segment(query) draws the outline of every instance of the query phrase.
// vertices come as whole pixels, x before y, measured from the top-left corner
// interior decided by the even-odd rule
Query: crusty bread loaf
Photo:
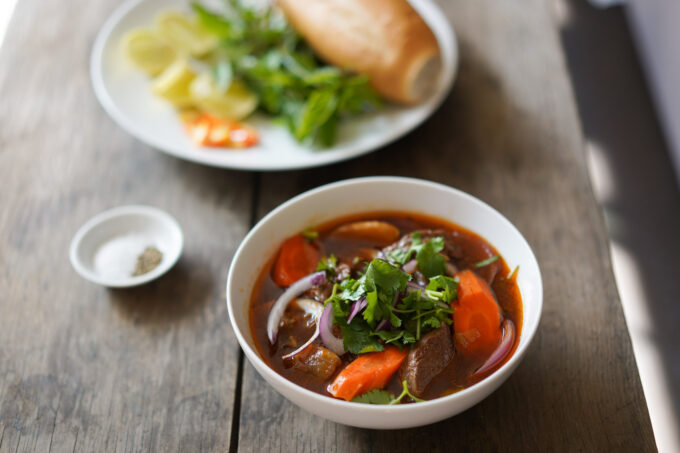
[[[440,72],[440,51],[435,36],[419,15],[406,0],[276,0],[295,29],[304,36],[321,58],[337,66],[368,75],[372,85],[380,95],[390,100],[408,104],[421,101],[434,89]]]

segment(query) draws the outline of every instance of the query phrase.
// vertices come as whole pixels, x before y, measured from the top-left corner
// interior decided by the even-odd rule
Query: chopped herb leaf
[[[369,404],[377,404],[386,405],[391,403],[395,399],[393,394],[385,390],[375,389],[370,391],[363,394],[357,396],[352,399],[352,402],[355,402]]]
[[[512,272],[507,278],[509,280],[513,280],[511,279],[516,278],[519,269],[519,265],[517,265]]]
[[[453,278],[443,275],[439,275],[431,278],[426,288],[426,293],[429,295],[434,292],[438,293],[435,298],[444,302],[449,303],[456,299],[457,295],[457,283]]]
[[[405,379],[402,383],[403,391],[396,399],[393,394],[387,390],[375,389],[358,396],[352,399],[352,402],[356,402],[368,404],[372,404],[391,405],[400,404],[405,397],[409,397],[416,402],[424,402],[425,400],[416,397],[409,391],[407,382]]]
[[[332,254],[330,256],[325,258],[321,259],[317,265],[316,271],[327,271],[333,275],[336,271],[338,261],[336,256]]]
[[[304,238],[310,241],[317,239],[319,235],[318,231],[309,228],[304,230],[301,234]]]
[[[475,264],[475,268],[480,268],[488,265],[498,260],[501,257],[498,255],[496,255],[489,258],[479,262]]]
[[[416,257],[419,271],[428,277],[433,277],[437,275],[443,275],[445,272],[445,257],[439,254],[444,248],[444,241],[442,237],[434,237],[419,249]]]
[[[405,379],[402,383],[403,388],[403,392],[396,398],[389,402],[390,405],[399,404],[403,398],[407,396],[414,400],[416,402],[424,402],[425,400],[418,398],[411,394],[408,388],[407,382]]]
[[[338,324],[343,334],[343,345],[345,349],[355,354],[378,351],[382,351],[384,347],[377,337],[371,335],[371,330],[363,319],[356,316],[348,326],[345,318],[338,323],[336,317],[336,324]]]

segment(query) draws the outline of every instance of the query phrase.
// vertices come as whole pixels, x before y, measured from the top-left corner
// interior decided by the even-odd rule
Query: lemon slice
[[[218,42],[216,37],[206,32],[194,21],[186,15],[178,12],[167,12],[157,16],[155,22],[156,28],[161,38],[170,44],[175,49],[183,53],[187,53],[193,56],[201,56],[212,50],[216,47]]]
[[[141,29],[133,30],[126,34],[124,41],[124,45],[127,56],[140,68],[150,75],[154,76],[160,73],[165,69],[176,59],[177,55],[174,49],[162,40],[150,30]]]
[[[189,88],[196,75],[189,66],[186,60],[178,59],[167,68],[157,77],[152,81],[151,88],[153,92],[173,103],[176,107],[183,108],[188,107],[192,105],[192,99],[190,93]]]
[[[225,93],[221,91],[210,74],[206,73],[198,76],[193,80],[190,86],[190,94],[192,99],[196,106],[202,110],[212,114],[226,119],[239,120],[244,118],[251,114],[257,106],[257,99],[255,95],[248,90],[246,86],[237,81],[232,82],[229,88]]]

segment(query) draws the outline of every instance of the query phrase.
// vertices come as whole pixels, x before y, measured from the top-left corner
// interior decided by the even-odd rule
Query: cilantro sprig
[[[368,404],[391,405],[400,404],[405,397],[409,397],[416,402],[424,402],[425,400],[416,397],[409,391],[407,382],[405,379],[402,383],[403,391],[396,399],[393,394],[387,390],[375,389],[360,395],[359,395],[352,399],[352,402],[356,402]]]
[[[434,237],[424,243],[420,232],[417,231],[412,234],[410,247],[403,249],[398,248],[388,254],[388,258],[395,263],[402,266],[408,262],[415,255],[418,270],[427,277],[431,277],[445,273],[445,267],[446,259],[440,253],[444,248],[444,239],[441,237]]]
[[[440,270],[438,266],[439,259],[432,259],[436,256],[445,258],[437,253],[443,248],[443,238],[436,237],[425,243],[418,244],[417,255],[422,253],[430,268],[439,273],[430,277],[428,285],[424,289],[416,285],[408,286],[411,276],[396,265],[381,259],[374,259],[368,265],[363,275],[356,279],[350,277],[334,285],[332,293],[325,303],[332,304],[334,323],[342,330],[344,348],[355,354],[384,350],[384,344],[394,344],[400,347],[415,343],[425,334],[440,327],[444,324],[452,324],[453,309],[449,305],[457,296],[457,282],[450,277],[443,275],[444,270],[443,261]],[[353,318],[351,322],[347,322],[353,303],[363,298],[367,302],[362,314]],[[320,262],[317,269],[330,271],[337,262],[332,256]]]

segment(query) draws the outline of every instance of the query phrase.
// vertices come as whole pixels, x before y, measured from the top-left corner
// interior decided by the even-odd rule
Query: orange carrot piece
[[[320,257],[318,249],[301,235],[297,235],[286,240],[282,246],[273,270],[273,279],[276,284],[283,287],[287,287],[301,278],[314,272]]]
[[[393,346],[387,346],[384,351],[369,353],[360,356],[345,367],[328,387],[328,392],[335,397],[350,401],[357,395],[378,388],[382,389],[397,370],[407,355],[407,351]]]
[[[199,146],[214,147],[224,147],[243,148],[255,145],[258,141],[258,137],[255,130],[236,121],[221,118],[205,113],[194,115],[188,115],[184,118],[185,128],[191,139]]]
[[[454,340],[457,348],[461,353],[482,356],[490,354],[498,345],[502,336],[501,324],[502,320],[499,306],[489,285],[480,277],[470,270],[465,270],[457,274],[459,279],[457,300],[452,303],[454,310],[453,316]]]

